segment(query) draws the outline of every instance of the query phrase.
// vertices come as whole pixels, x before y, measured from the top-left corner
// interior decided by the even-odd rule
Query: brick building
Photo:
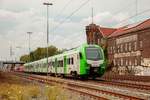
[[[110,28],[103,28],[98,26],[94,27],[97,28],[94,30],[92,25],[86,26],[87,42],[90,44],[94,43],[97,44],[102,45],[106,45],[107,47],[108,56],[109,64],[113,66],[112,71],[115,72],[122,74],[133,74],[146,75],[150,75],[150,19],[149,19],[142,22],[133,24],[118,28],[114,29]],[[104,44],[103,39],[105,39],[106,40]],[[96,34],[100,35],[99,36],[98,38]],[[92,42],[94,41],[100,41],[98,42]],[[103,29],[104,29],[106,30],[104,31]]]
[[[86,30],[87,42],[89,44],[96,44],[100,45],[104,47],[106,46],[107,40],[106,40],[108,36],[114,32],[115,31],[117,30],[113,28],[111,28],[101,27],[97,25],[93,24],[88,25],[90,26],[86,26]]]

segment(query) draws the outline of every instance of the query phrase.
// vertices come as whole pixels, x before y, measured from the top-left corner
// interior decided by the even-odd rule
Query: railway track
[[[104,76],[100,79],[109,80],[120,80],[120,81],[124,80],[128,81],[141,82],[150,82],[150,76],[145,76],[131,75],[125,75],[111,74],[107,74],[103,75]]]
[[[150,85],[146,85],[142,84],[135,82],[137,83],[133,82],[126,82],[114,81],[110,81],[106,80],[100,83],[102,84],[106,84],[110,85],[119,86],[130,88],[136,88],[134,89],[142,90],[150,92]]]
[[[44,76],[32,75],[19,73],[15,73],[16,75],[27,79],[32,80],[45,84],[55,85],[58,84],[63,86],[63,88],[67,89],[74,92],[78,93],[82,96],[85,96],[86,98],[99,100],[108,100],[113,99],[117,100],[115,99],[124,100],[145,100],[149,98],[149,97],[150,96],[141,94],[139,95],[135,95],[128,93],[119,92],[119,91],[112,88],[111,89],[107,87],[101,86],[95,84],[91,84],[85,81],[85,82],[74,81],[70,80],[70,81],[64,79],[52,78],[48,77],[50,78]]]

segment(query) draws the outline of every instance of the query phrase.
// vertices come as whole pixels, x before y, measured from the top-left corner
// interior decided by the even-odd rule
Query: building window
[[[137,59],[135,57],[135,60],[134,65],[137,66]]]
[[[130,52],[131,50],[131,41],[129,44],[129,48],[128,48]]]
[[[113,47],[112,45],[111,52],[113,55]]]
[[[121,66],[123,66],[123,58],[121,58]]]
[[[134,42],[134,49],[136,52],[137,48],[137,42]]]
[[[118,53],[118,48],[119,47],[115,46],[115,53]]]
[[[139,65],[141,65],[144,61],[142,56],[141,56],[139,61]]]
[[[122,53],[123,51],[123,45],[121,43],[120,47]]]
[[[108,52],[110,55],[110,47],[108,47]]]
[[[143,41],[139,41],[141,42],[139,44],[141,49],[143,46]]]
[[[113,62],[115,66],[116,64],[116,60],[114,58]]]
[[[131,60],[129,60],[129,64],[131,67],[132,63]]]
[[[127,43],[125,43],[125,50],[127,53],[128,48],[127,50]]]
[[[116,53],[115,48],[115,46],[113,46],[113,52]]]
[[[117,64],[119,67],[120,63],[119,59],[118,58]]]
[[[128,60],[126,58],[126,64],[124,65],[128,66]]]
[[[112,55],[112,47],[110,47],[110,52]]]
[[[117,52],[120,53],[120,49],[119,51],[120,48],[118,44],[117,48]]]

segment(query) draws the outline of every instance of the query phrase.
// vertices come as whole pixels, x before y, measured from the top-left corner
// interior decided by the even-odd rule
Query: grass
[[[41,84],[34,82],[31,83],[31,82],[23,80],[18,77],[9,75],[2,73],[4,74],[0,74],[0,100],[78,100],[74,98],[69,99],[71,98],[69,97],[72,97],[67,90],[63,89],[62,86],[57,86],[59,85],[54,86],[44,85],[46,84]]]

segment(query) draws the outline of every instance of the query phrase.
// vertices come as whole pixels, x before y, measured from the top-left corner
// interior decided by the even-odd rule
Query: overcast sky
[[[150,11],[143,14],[121,23],[120,22],[125,19],[136,14],[136,0],[92,0],[87,3],[80,9],[71,17],[62,24],[59,24],[73,12],[80,7],[83,3],[88,0],[48,0],[54,5],[49,7],[49,21],[50,27],[49,44],[54,45],[59,48],[70,48],[75,47],[84,43],[86,43],[85,26],[91,23],[91,7],[93,4],[94,10],[94,23],[95,23],[101,26],[112,27],[117,27],[138,21],[144,20],[150,18]],[[12,44],[13,52],[14,52],[13,59],[19,59],[19,56],[28,53],[28,36],[27,32],[29,31],[33,32],[31,39],[31,50],[35,50],[38,47],[46,47],[46,8],[43,4],[43,2],[48,2],[45,0],[0,0],[0,59],[6,60],[12,59],[9,55],[11,54],[9,49]],[[138,13],[150,8],[149,3],[150,5],[150,0],[138,0]],[[20,48],[15,48],[19,46]],[[56,28],[54,27],[59,26]]]

